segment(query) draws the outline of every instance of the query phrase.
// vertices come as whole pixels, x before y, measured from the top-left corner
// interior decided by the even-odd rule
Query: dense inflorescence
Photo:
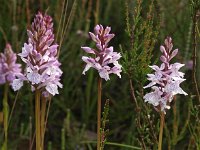
[[[22,61],[26,63],[25,75],[13,81],[13,89],[16,90],[20,89],[23,84],[23,81],[27,81],[32,85],[32,89],[34,90],[36,89],[40,89],[45,97],[49,97],[49,94],[55,96],[53,95],[58,94],[58,87],[62,88],[62,84],[60,82],[60,78],[62,74],[62,70],[61,72],[60,65],[61,65],[57,59],[57,50],[58,46],[57,44],[53,44],[54,40],[53,27],[52,18],[45,14],[44,16],[42,13],[38,12],[38,13],[35,17],[30,30],[27,30],[28,38],[28,43],[24,43],[24,47],[22,48],[22,52],[18,55],[21,57]]]
[[[0,53],[0,84],[4,84],[7,83],[12,84],[13,80],[17,77],[21,75],[21,65],[16,63],[17,58],[15,53],[14,53],[10,44],[8,43],[7,43],[5,48],[4,53]]]
[[[177,63],[170,64],[171,59],[178,54],[178,49],[172,50],[173,46],[171,37],[167,37],[165,40],[164,44],[165,45],[160,47],[160,51],[162,52],[160,59],[162,62],[160,67],[156,65],[150,66],[155,72],[154,74],[147,74],[149,82],[150,81],[151,81],[148,85],[143,88],[147,88],[151,87],[152,90],[153,88],[153,92],[148,93],[144,96],[145,102],[147,102],[154,105],[154,107],[158,110],[164,111],[164,113],[166,109],[170,109],[169,103],[173,100],[174,95],[178,94],[182,94],[187,95],[187,93],[183,91],[179,84],[186,80],[182,77],[184,77],[184,73],[180,72],[179,70],[184,64]]]
[[[108,75],[112,73],[117,75],[121,78],[120,72],[122,71],[121,68],[122,67],[118,62],[118,61],[121,57],[120,53],[114,52],[112,46],[108,47],[108,44],[111,39],[115,36],[114,34],[110,34],[111,28],[112,27],[107,27],[104,29],[102,25],[97,25],[94,29],[94,33],[89,32],[89,34],[92,40],[96,43],[96,47],[98,50],[88,47],[80,47],[86,52],[92,54],[94,54],[95,58],[84,56],[82,58],[83,61],[86,62],[86,66],[83,72],[83,74],[91,68],[91,67],[96,69],[99,73],[100,77],[106,80],[106,81],[110,79]]]

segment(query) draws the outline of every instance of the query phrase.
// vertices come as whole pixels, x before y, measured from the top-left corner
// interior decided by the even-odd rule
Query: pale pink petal
[[[151,92],[147,94],[144,96],[145,102],[147,102],[154,105],[154,106],[158,106],[161,99],[162,92],[160,92],[159,88],[155,87],[152,87],[156,90],[153,92]]]
[[[92,48],[88,47],[81,47],[85,52],[95,54],[94,50]]]
[[[164,58],[163,54],[160,58],[161,61],[165,63],[166,61],[167,63],[167,60],[165,56]]]
[[[165,92],[170,93],[172,93],[172,95],[180,94],[189,95],[185,92],[184,92],[180,86],[180,82],[178,81],[173,81],[175,82],[168,83],[165,87]]]
[[[57,85],[53,84],[48,84],[45,88],[48,92],[54,96],[55,94],[59,94],[58,92],[58,88]]]
[[[110,30],[111,32],[111,27],[106,27],[104,34],[109,34]]]
[[[109,77],[108,70],[104,68],[103,67],[100,71],[99,69],[99,74],[101,78],[105,79],[106,81],[110,79]]]
[[[91,64],[86,64],[86,65],[82,73],[83,74],[85,75],[85,72],[89,70],[92,66]]]
[[[101,29],[100,25],[96,25],[94,29],[94,32],[96,35],[100,34],[100,29]]]
[[[167,54],[167,53],[164,46],[160,46],[160,50],[163,54],[164,52],[165,57]]]
[[[16,91],[20,89],[23,85],[23,80],[19,79],[15,79],[14,81],[13,79],[12,86],[13,90]]]
[[[170,56],[170,60],[177,55],[178,51],[178,49],[175,49]]]
[[[93,41],[99,43],[97,42],[101,42],[99,40],[93,33],[89,32],[89,34]]]
[[[112,53],[113,51],[113,46],[110,47],[105,49],[105,53]]]
[[[35,84],[39,84],[41,80],[41,75],[36,72],[29,72],[31,73],[27,73],[27,77],[30,82],[32,82],[33,86]]]
[[[30,44],[24,43],[24,47],[22,49],[22,53],[17,54],[22,57],[26,57],[32,52],[33,48],[32,44]]]

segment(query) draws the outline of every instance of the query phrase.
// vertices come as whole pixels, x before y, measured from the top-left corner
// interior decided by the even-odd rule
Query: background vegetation
[[[35,14],[39,11],[46,12],[54,18],[54,31],[56,35],[56,40],[60,47],[59,60],[61,60],[63,73],[62,80],[64,87],[60,90],[60,94],[53,97],[50,108],[47,128],[45,140],[45,149],[80,150],[95,149],[95,145],[92,141],[96,141],[96,114],[97,92],[97,72],[91,69],[86,76],[82,75],[84,64],[81,59],[81,55],[86,55],[80,47],[86,45],[94,46],[88,36],[88,32],[93,30],[94,26],[98,23],[107,26],[111,26],[115,37],[111,42],[117,52],[121,52],[123,56],[120,62],[123,66],[122,80],[113,75],[110,81],[103,83],[103,103],[108,99],[110,100],[109,113],[108,117],[110,121],[105,125],[109,130],[106,141],[113,142],[109,145],[105,145],[105,150],[128,150],[128,145],[146,149],[155,149],[158,141],[159,127],[159,114],[149,105],[144,103],[143,96],[148,91],[144,91],[142,87],[147,84],[146,79],[146,74],[150,72],[148,65],[158,62],[160,54],[159,46],[162,44],[166,36],[171,36],[174,43],[174,48],[179,48],[179,53],[175,60],[186,64],[183,70],[186,74],[186,82],[182,84],[183,89],[189,94],[185,97],[177,96],[171,105],[171,109],[167,113],[165,123],[163,145],[163,149],[189,149],[200,149],[200,119],[199,98],[196,93],[197,90],[194,85],[192,72],[195,71],[188,65],[195,55],[193,52],[195,46],[197,51],[197,71],[196,75],[198,85],[200,80],[199,64],[200,60],[199,44],[200,40],[199,24],[200,18],[200,1],[198,0],[128,0],[36,0],[0,0],[0,51],[3,52],[6,42],[10,42],[16,54],[20,52],[24,42],[27,40],[26,29],[30,27],[32,21]],[[30,149],[34,134],[34,109],[33,94],[27,84],[18,93],[14,93],[11,88],[9,91],[9,98],[10,110],[14,107],[9,126],[9,149],[14,150]],[[2,144],[3,136],[2,121],[0,124],[0,145]],[[3,86],[0,86],[0,99],[3,99]],[[123,144],[120,146],[116,146],[112,143],[118,143]],[[0,110],[2,110],[2,101],[0,101]],[[196,34],[196,44],[193,42]]]

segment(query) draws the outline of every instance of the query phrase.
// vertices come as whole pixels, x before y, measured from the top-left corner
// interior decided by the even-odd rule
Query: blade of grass
[[[129,145],[117,143],[111,142],[107,142],[104,144],[109,145],[120,147],[132,149],[137,150],[141,150],[141,148],[139,147]],[[94,144],[98,143],[95,141],[81,141],[82,144],[88,144],[89,143]]]

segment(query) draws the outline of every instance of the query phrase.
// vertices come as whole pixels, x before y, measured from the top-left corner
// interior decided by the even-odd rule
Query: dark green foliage
[[[149,65],[151,64],[151,60],[153,56],[152,53],[157,39],[159,27],[159,20],[158,16],[155,16],[155,5],[153,0],[147,3],[150,5],[146,6],[147,2],[141,0],[137,0],[134,9],[129,9],[133,7],[128,5],[130,4],[126,2],[126,14],[127,30],[126,30],[130,40],[130,45],[126,44],[129,45],[123,49],[123,63],[124,71],[128,74],[129,78],[133,79],[138,84],[144,85],[142,84],[144,84],[146,80],[146,76],[150,71]],[[143,10],[148,10],[145,14]]]
[[[156,1],[149,1],[149,2],[138,0],[134,3],[135,7],[133,8],[131,4],[130,7],[127,0],[126,7],[126,23],[127,27],[126,29],[130,42],[124,46],[122,53],[123,57],[123,67],[125,72],[128,76],[131,90],[132,98],[135,102],[135,110],[137,113],[135,117],[135,121],[131,123],[133,124],[130,130],[134,130],[137,138],[134,139],[135,140],[134,144],[140,143],[140,145],[143,149],[147,149],[152,148],[157,144],[157,138],[156,129],[153,121],[154,119],[151,115],[152,111],[144,102],[142,98],[143,96],[143,87],[146,82],[147,75],[150,71],[149,65],[152,65],[152,62],[155,63],[156,60],[152,61],[153,56],[153,50],[155,46],[157,39],[159,30],[160,22],[159,15],[155,15],[156,13]],[[133,143],[133,137],[130,137],[131,141],[130,142],[131,145]],[[151,118],[148,117],[151,116]]]

